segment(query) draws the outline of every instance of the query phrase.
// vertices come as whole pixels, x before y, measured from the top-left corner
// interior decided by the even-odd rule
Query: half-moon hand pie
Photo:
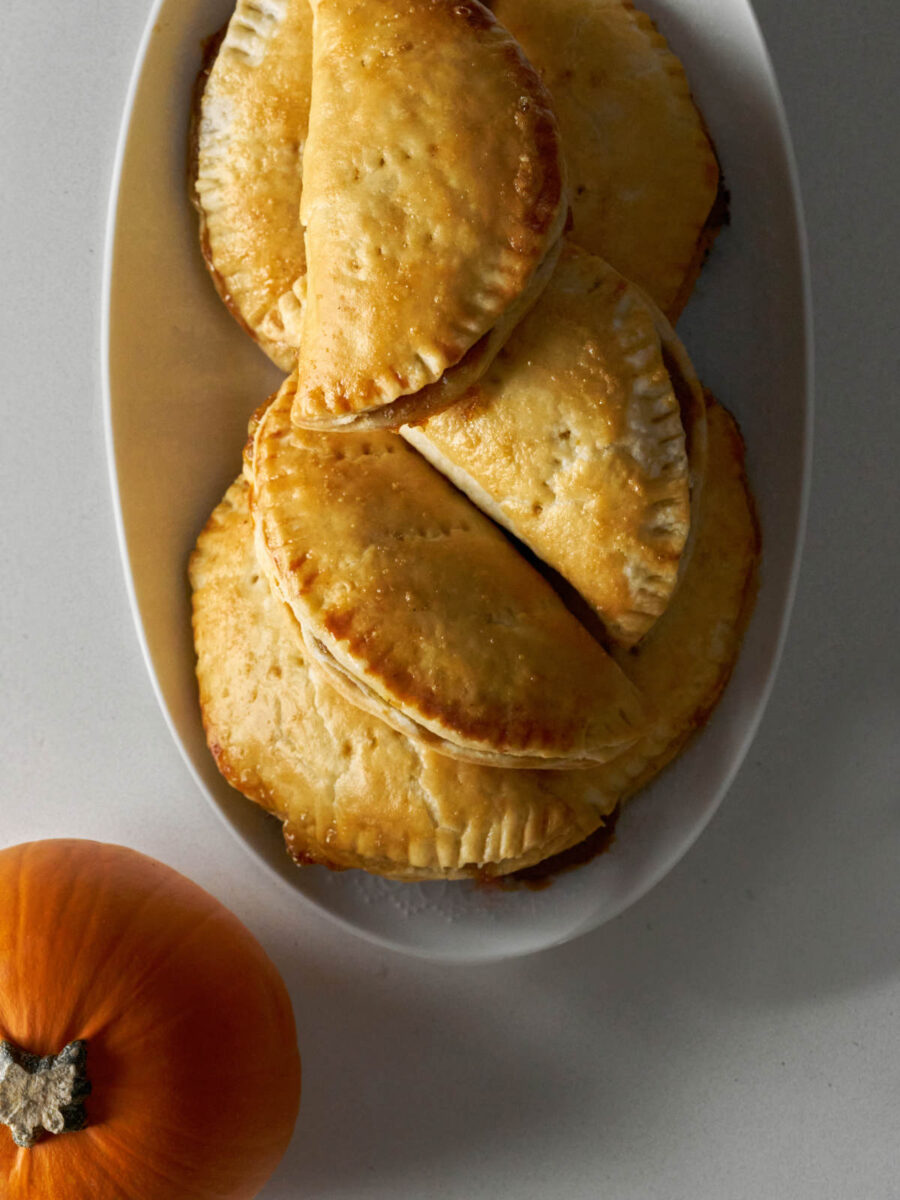
[[[682,379],[679,364],[687,359],[676,343],[670,325],[647,297],[601,260],[569,244],[538,303],[518,327],[485,375],[454,405],[422,423],[403,427],[400,433],[483,509],[571,583],[602,619],[610,638],[628,647],[640,639],[663,612],[674,589],[690,526],[691,473],[682,415],[697,447],[705,405],[696,378]]]
[[[281,819],[288,848],[298,861],[360,868],[399,879],[459,878],[478,873],[501,874],[536,863],[577,843],[597,828],[611,807],[588,781],[591,771],[506,770],[453,759],[406,737],[347,700],[330,683],[308,653],[292,613],[269,584],[256,559],[246,480],[241,477],[229,490],[200,535],[190,566],[200,702],[207,739],[220,771],[234,787]]]
[[[637,739],[648,721],[641,698],[617,666],[504,534],[399,436],[387,432],[324,434],[297,429],[290,421],[290,392],[282,389],[257,422],[250,461],[251,501],[260,562],[296,617],[310,653],[345,694],[403,732],[451,755],[504,766],[580,767],[612,757]]]
[[[308,138],[304,154],[300,214],[305,230],[307,281],[293,420],[304,426],[338,427],[433,384],[495,327],[526,290],[561,235],[567,209],[558,128],[544,87],[514,40],[477,0],[313,0],[313,65]]]

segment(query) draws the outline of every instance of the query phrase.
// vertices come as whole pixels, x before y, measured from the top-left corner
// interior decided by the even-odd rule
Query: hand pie
[[[710,411],[710,461],[707,483],[694,523],[695,554],[669,609],[639,650],[621,653],[623,665],[651,693],[660,712],[655,723],[636,745],[608,764],[580,771],[506,770],[461,762],[413,742],[348,702],[331,687],[308,657],[294,617],[267,582],[255,556],[245,480],[233,484],[202,532],[190,564],[198,680],[205,732],[219,768],[229,783],[282,820],[287,847],[298,862],[354,867],[403,880],[452,879],[472,875],[500,875],[524,868],[571,847],[593,832],[617,803],[651,778],[704,720],[727,681],[750,608],[758,535],[742,469],[742,445],[731,418],[715,404]]]
[[[702,118],[694,104],[682,66],[648,17],[626,0],[493,0],[492,11],[520,43],[551,93],[563,140],[573,218],[572,240],[604,258],[629,279],[640,285],[673,321],[685,305],[722,218],[716,203],[719,186],[719,167]]]
[[[193,124],[193,198],[200,215],[202,251],[218,292],[235,317],[279,366],[288,371],[293,367],[300,336],[306,262],[300,212],[303,149],[307,133],[311,79],[312,16],[308,0],[294,0],[261,6],[253,0],[239,0],[208,72],[200,80]]]
[[[310,433],[291,426],[289,389],[282,389],[258,421],[250,459],[251,501],[260,563],[297,619],[309,653],[344,694],[397,729],[449,755],[502,766],[578,767],[612,757],[637,739],[647,720],[639,695],[615,664],[565,607],[551,587],[488,519],[399,437],[389,433]]]
[[[561,234],[566,213],[563,172],[557,127],[545,89],[513,39],[476,0],[314,0],[312,90],[300,212],[305,231],[307,265],[306,294],[293,419],[307,427],[341,427],[435,383],[500,322],[526,291]]]
[[[641,638],[665,608],[675,586],[690,524],[690,468],[676,385],[667,365],[666,348],[676,346],[670,326],[646,296],[598,258],[568,245],[547,288],[486,373],[456,404],[421,424],[404,427],[400,433],[477,504],[571,583],[600,616],[611,638],[627,647]],[[704,407],[699,385],[692,376],[682,383],[685,414],[697,444]]]
[[[588,780],[593,771],[503,770],[450,758],[404,736],[339,695],[309,656],[292,614],[268,583],[255,557],[246,481],[240,478],[229,490],[202,532],[190,563],[198,682],[205,730],[218,767],[230,784],[282,819],[287,846],[297,861],[361,868],[391,877],[410,880],[504,873],[531,865],[578,843],[600,825],[607,808]]]

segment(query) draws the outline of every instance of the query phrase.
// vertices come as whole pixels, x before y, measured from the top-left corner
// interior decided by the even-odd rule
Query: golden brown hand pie
[[[245,480],[233,485],[201,534],[190,565],[200,699],[207,738],[220,770],[233,786],[282,820],[287,844],[297,861],[356,867],[400,879],[456,878],[473,874],[503,874],[536,863],[575,844],[595,830],[617,802],[651,778],[707,716],[728,679],[750,607],[759,540],[743,473],[743,448],[731,418],[715,404],[710,411],[710,464],[703,498],[695,518],[695,553],[670,608],[638,650],[621,654],[623,665],[652,695],[660,714],[654,727],[631,750],[606,765],[575,772],[505,770],[461,762],[414,743],[338,695],[307,657],[301,634],[290,611],[269,586],[255,556]]]
[[[647,721],[639,695],[608,656],[564,606],[550,586],[487,518],[398,436],[387,432],[326,434],[298,430],[290,422],[290,391],[282,388],[258,422],[253,442],[251,503],[261,564],[298,620],[308,650],[343,693],[396,728],[449,754],[479,762],[511,766],[577,767],[610,758],[635,741]]]
[[[678,394],[666,361],[666,348],[685,361],[667,321],[644,295],[599,258],[568,245],[549,284],[481,380],[459,402],[423,423],[402,428],[401,433],[469,497],[571,583],[600,616],[613,640],[627,646],[637,642],[665,609],[674,588],[690,525],[690,470]],[[698,382],[692,377],[681,384],[695,391],[684,402],[696,446],[704,407]]]
[[[453,878],[474,873],[500,874],[535,863],[582,840],[601,824],[605,809],[586,779],[592,772],[505,770],[462,762],[415,743],[349,702],[332,687],[308,655],[292,613],[269,586],[255,556],[244,478],[231,487],[199,538],[190,568],[201,707],[208,740],[220,770],[232,785],[283,820],[288,847],[299,861],[360,868],[401,879]]]
[[[519,42],[550,90],[560,126],[568,171],[570,201],[573,213],[572,240],[604,258],[628,278],[639,284],[673,321],[684,306],[717,228],[713,210],[719,187],[718,164],[701,116],[694,105],[683,68],[651,20],[626,0],[492,0],[491,9]]]
[[[301,210],[307,257],[306,298],[299,352],[294,421],[305,426],[337,427],[432,385],[494,328],[526,290],[561,233],[566,211],[559,134],[545,89],[513,39],[476,0],[313,0],[313,65],[308,137],[304,153]]]
[[[312,59],[312,16],[308,0],[286,0],[261,6],[254,0],[239,0],[199,94],[193,129],[194,202],[200,214],[202,250],[216,287],[229,309],[279,366],[291,370],[300,336],[306,262],[300,211],[303,149],[307,135]]]

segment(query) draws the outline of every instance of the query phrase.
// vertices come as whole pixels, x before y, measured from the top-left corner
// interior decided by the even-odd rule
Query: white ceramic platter
[[[186,565],[195,537],[238,469],[247,419],[281,377],[226,313],[204,270],[187,189],[187,130],[191,91],[201,60],[201,42],[228,19],[230,0],[159,0],[150,16],[124,120],[112,198],[107,246],[104,348],[109,453],[122,550],[138,629],[154,685],[175,737],[202,791],[249,850],[297,897],[299,905],[311,903],[361,935],[407,952],[447,960],[487,960],[528,953],[567,940],[610,919],[652,887],[688,849],[712,816],[748,749],[769,693],[787,624],[801,541],[810,456],[810,319],[802,221],[788,136],[772,69],[747,0],[654,0],[645,4],[683,60],[720,154],[731,195],[732,224],[721,236],[679,329],[704,381],[739,418],[748,444],[749,472],[759,505],[764,543],[761,591],[735,677],[706,730],[672,768],[624,810],[611,851],[540,891],[488,892],[470,884],[399,885],[352,872],[295,868],[284,853],[279,825],[224,784],[205,745],[195,692]]]

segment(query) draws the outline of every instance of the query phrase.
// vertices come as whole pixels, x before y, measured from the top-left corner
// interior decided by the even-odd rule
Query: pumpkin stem
[[[82,1129],[87,1125],[83,1101],[92,1089],[86,1075],[86,1059],[87,1043],[83,1040],[72,1041],[56,1056],[41,1057],[31,1054],[4,1040],[0,1042],[0,1123],[9,1125],[15,1145],[26,1148],[32,1147],[40,1137],[42,1129],[54,1134]]]

